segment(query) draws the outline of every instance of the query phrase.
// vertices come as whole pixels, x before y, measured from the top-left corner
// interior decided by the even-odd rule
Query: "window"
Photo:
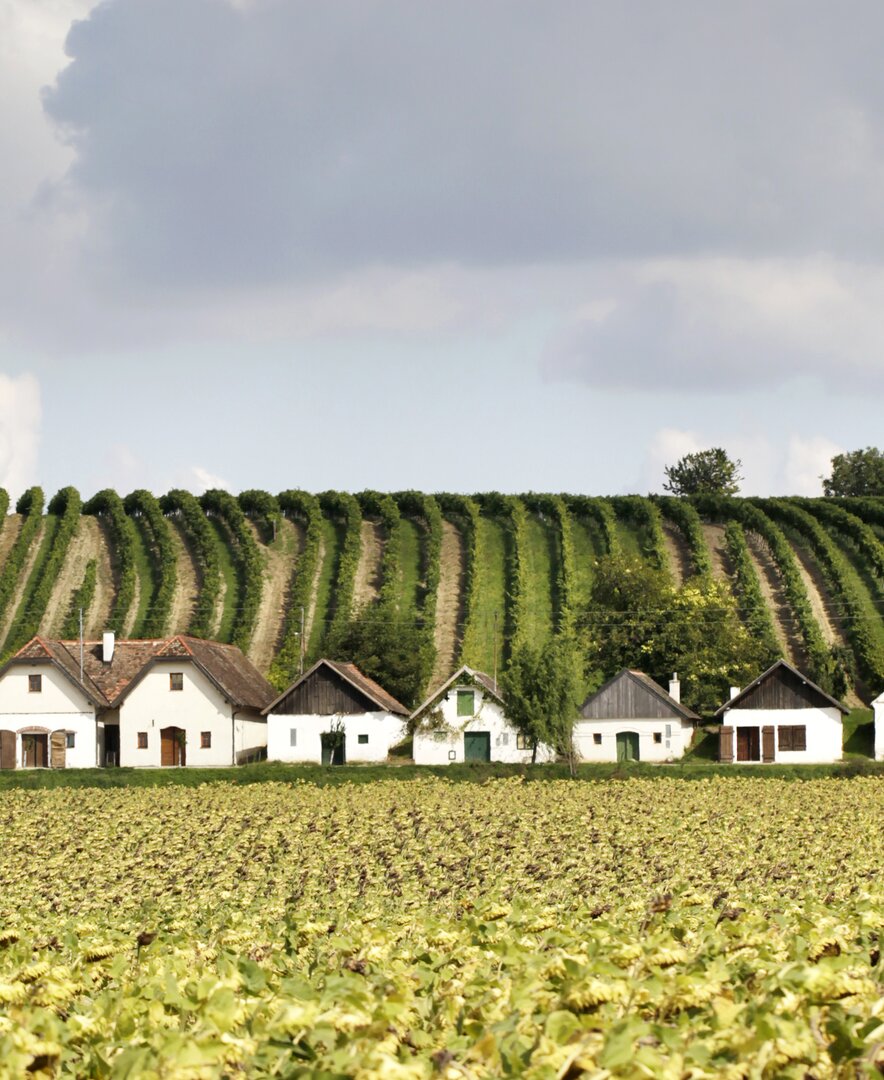
[[[665,736],[668,741],[671,737],[672,731],[672,724],[665,724]]]
[[[532,749],[532,744],[529,738],[523,734],[517,734],[516,747],[520,750],[528,750]]]
[[[65,732],[65,743],[66,749],[71,749],[75,748],[75,732]]]
[[[433,731],[433,737],[434,741],[441,742],[446,741],[446,735],[445,731]]]
[[[781,751],[804,751],[807,749],[806,744],[806,726],[801,725],[778,726],[778,749]]]
[[[211,738],[211,731],[202,731],[201,734],[201,749],[207,749],[211,748],[212,743]]]
[[[464,716],[471,716],[475,715],[475,692],[471,690],[459,690],[457,693],[457,714],[459,717]]]
[[[291,727],[290,732],[290,747],[297,747],[297,729]]]
[[[28,676],[29,690],[30,693],[42,693],[42,674],[31,674]]]
[[[137,749],[148,749],[148,732],[137,732]]]
[[[450,750],[448,754],[449,761],[453,761],[456,760],[457,754],[456,756],[456,751],[452,750]]]
[[[170,678],[170,691],[183,691],[183,673],[177,672],[179,673],[170,673],[169,680]]]
[[[656,744],[662,744],[662,733],[658,732],[653,732],[653,742]]]
[[[600,746],[602,743],[602,737],[601,733],[593,733],[593,739],[594,745]]]
[[[367,745],[369,741],[369,737],[368,734],[359,734],[357,739],[358,745]]]

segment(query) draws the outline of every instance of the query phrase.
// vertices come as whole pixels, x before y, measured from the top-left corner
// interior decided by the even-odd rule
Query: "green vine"
[[[463,618],[461,633],[459,663],[464,663],[468,650],[470,637],[474,634],[477,615],[477,592],[478,570],[482,557],[479,523],[480,511],[475,501],[466,496],[457,494],[441,493],[434,496],[444,518],[452,522],[460,531],[464,547],[464,593],[462,602]]]
[[[573,628],[576,613],[574,609],[577,571],[571,519],[564,497],[560,496],[534,493],[529,493],[521,497],[524,504],[530,511],[549,518],[555,522],[556,532],[555,630],[559,633],[569,633]]]
[[[734,574],[734,589],[744,624],[754,639],[762,643],[763,662],[772,663],[779,657],[781,650],[769,609],[765,601],[754,565],[751,558],[742,525],[736,519],[727,523],[724,530],[725,546]]]
[[[398,608],[399,593],[401,581],[401,566],[402,548],[401,515],[395,500],[388,494],[367,490],[356,495],[363,516],[380,518],[386,534],[381,564],[381,584],[378,600],[379,605],[392,611]]]
[[[231,643],[239,647],[243,652],[247,652],[255,629],[264,585],[264,563],[256,541],[243,511],[235,496],[221,489],[211,489],[203,494],[199,501],[208,516],[214,515],[225,523],[233,539],[233,555],[239,581],[239,604],[231,632]]]
[[[604,498],[567,494],[562,496],[566,506],[574,516],[587,518],[596,522],[600,528],[605,545],[607,555],[617,555],[621,549],[621,544],[617,529],[616,516],[611,502]]]
[[[83,580],[79,587],[73,593],[66,618],[61,631],[61,637],[66,640],[78,638],[80,630],[80,610],[84,611],[84,619],[90,608],[94,598],[97,581],[97,559],[90,559],[86,566]]]
[[[216,536],[195,496],[180,489],[175,489],[160,498],[159,502],[163,515],[174,517],[179,523],[197,569],[200,582],[199,592],[187,632],[195,637],[210,638],[214,628],[216,607],[221,588],[221,570]]]
[[[669,496],[655,496],[654,500],[665,518],[678,528],[688,546],[694,573],[703,576],[711,576],[713,571],[711,556],[703,532],[701,519],[695,507],[686,499]]]
[[[646,539],[643,555],[654,567],[668,573],[669,569],[666,547],[665,535],[662,528],[662,517],[659,509],[650,499],[635,495],[613,497],[610,501],[617,516],[637,527]]]
[[[325,636],[324,650],[331,651],[347,627],[352,607],[354,588],[361,548],[361,528],[362,516],[359,503],[353,495],[343,492],[328,491],[318,496],[320,506],[325,516],[330,520],[343,526],[343,539],[339,553],[333,590],[334,601],[331,608]]]
[[[109,488],[94,495],[83,507],[83,512],[100,518],[106,523],[110,538],[110,546],[117,559],[119,581],[109,627],[122,636],[135,595],[137,571],[136,567],[134,525],[127,515],[122,501],[117,493]]]
[[[151,492],[140,489],[129,494],[124,501],[124,508],[131,519],[136,517],[142,526],[151,561],[153,576],[153,594],[142,625],[136,629],[137,635],[149,638],[162,638],[169,630],[168,624],[177,583],[177,559],[170,526],[164,515],[159,502]]]

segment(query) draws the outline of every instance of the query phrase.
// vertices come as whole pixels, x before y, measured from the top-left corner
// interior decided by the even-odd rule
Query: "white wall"
[[[465,761],[464,731],[486,732],[490,734],[491,761],[526,765],[532,761],[532,749],[519,749],[516,729],[506,720],[502,707],[479,687],[465,686],[452,686],[436,708],[441,712],[442,725],[429,731],[427,717],[414,733],[413,756],[416,765],[444,765]],[[472,717],[457,716],[457,689],[474,690],[476,715]],[[536,758],[538,762],[553,760],[556,755],[549,747],[539,746]]]
[[[336,716],[277,714],[272,713],[268,716],[267,729],[268,760],[288,762],[308,762],[321,763],[322,757],[321,735],[340,725],[344,727],[345,734],[345,759],[347,763],[383,762],[387,757],[390,749],[405,736],[406,718],[379,711],[370,713]],[[359,735],[368,736],[368,743],[359,744]],[[295,746],[292,745],[292,731],[295,731]]]
[[[243,714],[234,731],[232,708],[212,682],[191,661],[169,661],[158,662],[125,698],[120,708],[120,766],[157,767],[161,765],[161,729],[177,726],[186,732],[186,767],[216,767],[234,764],[234,755],[266,745],[266,725],[251,712]],[[174,672],[183,674],[183,690],[171,691],[169,675]],[[139,750],[137,743],[139,731],[148,733],[148,748]],[[211,732],[211,748],[201,748],[201,733]]]
[[[820,763],[836,762],[842,760],[843,727],[841,711],[834,707],[822,708],[770,709],[729,709],[723,714],[722,725],[734,728],[733,746],[734,762],[737,754],[737,731],[738,727],[795,726],[804,726],[806,730],[806,751],[780,751],[778,732],[774,733],[774,761],[781,764]]]
[[[574,741],[581,760],[589,762],[617,762],[616,735],[621,732],[633,732],[639,735],[639,761],[659,762],[681,758],[688,748],[694,731],[694,725],[673,716],[670,720],[656,719],[618,719],[598,720],[578,719],[574,729]],[[601,734],[601,745],[596,745],[594,737]],[[659,734],[661,739],[659,743],[654,742],[654,734]]]
[[[884,760],[884,694],[881,694],[872,704],[874,715],[874,751],[876,760]]]
[[[62,730],[74,733],[75,746],[66,750],[66,768],[90,768],[98,765],[97,728],[94,707],[80,690],[56,668],[49,664],[14,664],[0,680],[0,729],[16,731],[16,768],[22,767],[22,746],[20,729],[34,726],[46,728],[50,731]],[[34,693],[29,690],[29,674],[41,674],[41,692]]]

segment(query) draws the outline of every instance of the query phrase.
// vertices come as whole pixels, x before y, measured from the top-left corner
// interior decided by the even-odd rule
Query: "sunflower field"
[[[582,1077],[877,1077],[884,1066],[884,883],[884,784],[873,778],[792,781],[727,777],[704,780],[636,779],[602,783],[510,779],[459,785],[436,778],[321,787],[306,783],[159,789],[6,791],[0,798],[0,1076],[120,1078],[339,1077],[464,1080],[502,1076],[566,1080]]]

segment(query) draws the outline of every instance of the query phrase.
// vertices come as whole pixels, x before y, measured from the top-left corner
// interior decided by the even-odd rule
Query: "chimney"
[[[680,703],[680,683],[677,672],[674,672],[669,684],[669,694],[672,699],[678,703]]]
[[[113,631],[103,633],[103,643],[102,658],[104,663],[108,664],[112,662],[115,646],[115,635]]]
[[[741,691],[739,686],[730,686],[730,700],[732,700],[737,696],[738,696]]]

